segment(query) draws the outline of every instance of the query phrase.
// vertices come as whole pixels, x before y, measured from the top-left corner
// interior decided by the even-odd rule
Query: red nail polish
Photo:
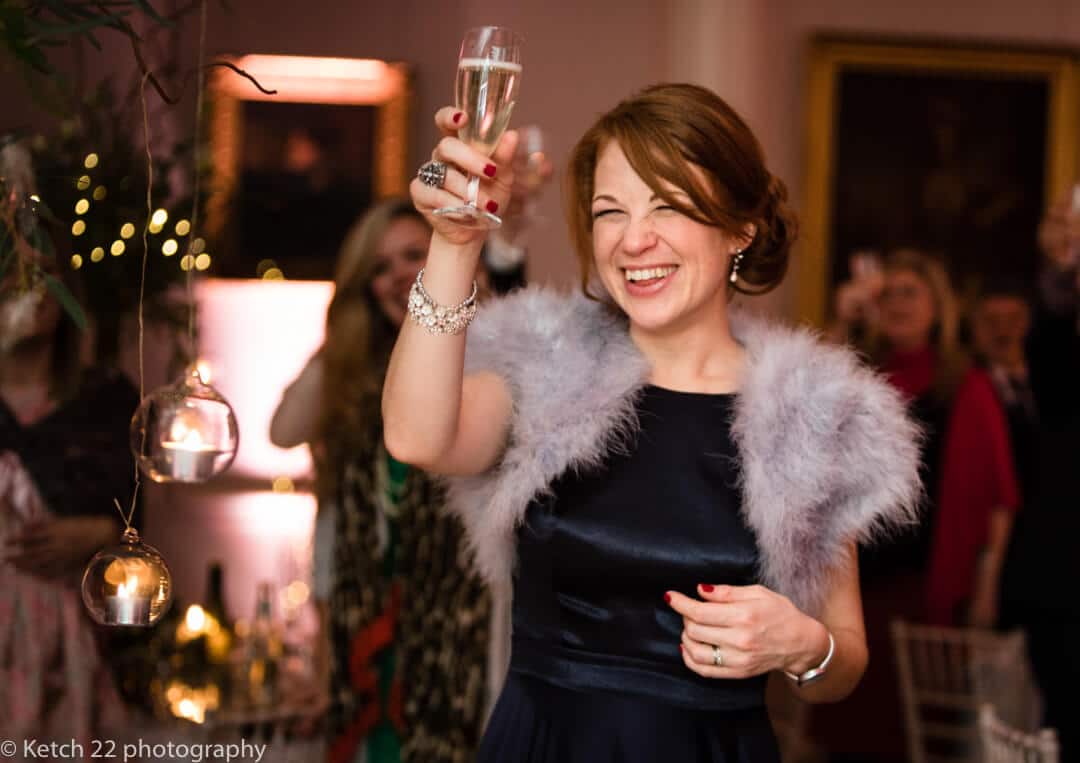
[[[489,200],[486,205],[486,208],[489,213],[495,214],[498,210],[499,206],[497,202],[493,200]]]
[[[493,163],[490,163],[485,166],[484,171],[485,175],[490,178],[495,176],[497,169]]]
[[[710,593],[714,591],[714,585],[708,584],[702,583],[704,584],[699,584],[703,592]]]
[[[458,124],[463,116],[463,112],[457,112],[453,115],[452,120],[454,124]]]
[[[671,597],[670,593],[665,592],[664,596],[665,602],[670,603],[671,601]]]

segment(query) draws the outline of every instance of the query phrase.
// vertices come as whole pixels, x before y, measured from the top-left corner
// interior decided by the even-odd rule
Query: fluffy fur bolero
[[[754,532],[760,551],[760,581],[791,599],[803,612],[816,613],[828,586],[829,576],[850,540],[864,541],[916,521],[921,489],[919,474],[919,433],[898,393],[845,349],[824,344],[811,331],[791,329],[733,309],[731,331],[747,352],[747,372],[736,400],[732,431],[740,458],[744,521]],[[599,466],[610,449],[632,445],[637,423],[634,402],[648,381],[650,367],[629,337],[625,320],[580,295],[566,295],[533,286],[486,305],[468,331],[465,371],[490,370],[506,378],[513,397],[513,412],[508,446],[500,463],[482,475],[448,478],[449,506],[463,521],[478,570],[495,586],[508,583],[515,564],[515,531],[532,499],[548,490],[554,479],[567,470]]]

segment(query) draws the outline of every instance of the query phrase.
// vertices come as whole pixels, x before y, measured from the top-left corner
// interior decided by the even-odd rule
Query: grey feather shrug
[[[815,614],[828,587],[829,577],[851,539],[862,542],[916,521],[921,489],[919,474],[919,430],[908,417],[901,396],[846,349],[824,344],[809,330],[793,329],[732,309],[732,333],[747,351],[747,369],[735,406],[732,433],[739,453],[744,520],[754,533],[760,550],[760,581],[791,599],[801,610]],[[463,521],[476,567],[493,586],[508,583],[515,560],[514,532],[530,502],[566,470],[598,466],[610,449],[629,445],[636,427],[635,400],[648,381],[650,366],[629,338],[625,321],[592,300],[533,287],[486,305],[468,332],[465,371],[490,370],[508,381],[514,402],[508,445],[500,462],[482,475],[448,478],[449,506]]]

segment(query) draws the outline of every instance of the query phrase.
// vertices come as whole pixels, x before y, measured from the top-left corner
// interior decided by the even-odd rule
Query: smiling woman
[[[450,475],[450,506],[463,520],[478,567],[494,587],[514,585],[511,669],[481,747],[482,761],[779,761],[765,706],[765,683],[770,672],[784,672],[808,702],[840,699],[857,684],[867,663],[855,546],[883,529],[909,522],[918,492],[916,433],[899,396],[843,350],[822,345],[810,334],[770,325],[728,308],[730,289],[759,294],[783,277],[795,224],[784,203],[784,185],[767,171],[756,139],[732,109],[713,92],[691,85],[658,85],[631,97],[600,118],[575,147],[570,164],[570,222],[582,270],[582,293],[571,297],[531,288],[485,306],[468,332],[434,333],[419,314],[404,323],[392,356],[382,399],[387,449],[399,459]],[[435,228],[423,280],[429,308],[444,311],[467,295],[484,234],[432,215],[461,185],[434,187],[415,181],[411,194]],[[433,156],[453,167],[447,177],[481,170],[487,160],[455,137],[462,115],[446,108],[435,119],[446,135]],[[508,134],[496,149],[482,194],[498,205],[505,202],[516,135]]]
[[[612,201],[603,184],[617,181],[611,174],[619,169],[633,173],[641,186],[649,190],[648,202],[658,210],[672,212],[727,235],[742,253],[733,288],[744,293],[763,293],[777,286],[786,272],[789,252],[797,227],[794,216],[786,205],[787,193],[782,181],[768,173],[760,145],[748,127],[726,103],[697,88],[672,86],[664,89],[659,88],[623,104],[598,121],[580,140],[570,161],[568,194],[571,232],[578,256],[583,288],[586,292],[593,268],[594,220],[606,209],[596,204],[605,196]],[[614,153],[622,154],[622,162],[615,161]]]

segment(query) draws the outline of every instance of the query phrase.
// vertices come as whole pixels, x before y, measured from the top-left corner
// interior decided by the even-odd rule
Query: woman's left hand
[[[28,525],[14,537],[9,539],[5,559],[22,572],[44,578],[54,578],[74,571],[102,547],[119,541],[120,532],[118,522],[108,517],[50,517]]]
[[[736,586],[702,584],[697,588],[703,600],[693,599],[675,591],[668,591],[665,597],[671,607],[683,617],[684,625],[680,646],[684,663],[694,672],[709,678],[745,678],[779,670],[801,673],[820,663],[828,650],[828,632],[824,625],[798,610],[788,598],[760,585]],[[720,657],[720,665],[715,664],[716,649]]]

